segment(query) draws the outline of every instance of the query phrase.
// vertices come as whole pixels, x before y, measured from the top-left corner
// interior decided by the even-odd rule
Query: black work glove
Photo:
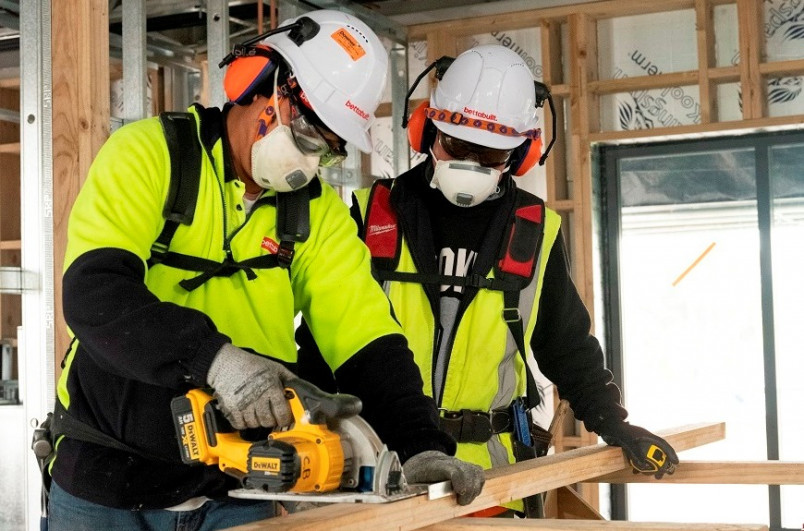
[[[635,473],[653,474],[656,479],[661,479],[664,474],[672,475],[679,461],[675,451],[669,443],[660,437],[639,426],[635,426],[623,421],[619,421],[599,427],[598,432],[604,441],[609,445],[622,447]]]

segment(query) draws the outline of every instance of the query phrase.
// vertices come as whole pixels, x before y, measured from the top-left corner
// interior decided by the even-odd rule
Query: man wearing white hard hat
[[[620,392],[607,369],[599,342],[590,334],[590,318],[570,278],[558,213],[546,208],[543,200],[517,187],[516,180],[545,159],[536,112],[546,99],[553,105],[547,87],[535,81],[519,55],[501,45],[479,45],[453,58],[443,57],[422,72],[408,94],[408,98],[424,75],[435,67],[437,84],[430,97],[411,113],[407,124],[410,146],[428,158],[398,178],[379,180],[371,188],[355,192],[353,214],[371,251],[375,276],[382,284],[405,333],[423,377],[426,392],[439,406],[441,427],[458,441],[457,457],[488,469],[544,454],[550,436],[532,422],[532,410],[540,404],[540,392],[526,360],[532,360],[569,402],[577,418],[611,444],[622,446],[636,470],[660,476],[672,472],[679,459],[665,440],[625,421],[627,413],[620,402]],[[326,387],[313,340],[303,328],[300,332],[300,373]],[[540,499],[536,496],[482,514],[540,516]]]
[[[398,323],[392,318],[386,297],[371,276],[369,252],[357,237],[348,209],[331,187],[317,179],[318,166],[337,164],[345,155],[346,141],[367,152],[371,146],[368,132],[386,80],[387,54],[378,37],[359,19],[337,11],[319,10],[287,21],[264,37],[238,46],[223,62],[228,103],[222,110],[195,105],[186,113],[173,113],[128,124],[116,131],[99,152],[71,213],[63,285],[65,318],[74,337],[59,382],[56,409],[58,445],[52,471],[48,520],[51,531],[90,529],[222,529],[273,516],[273,503],[227,497],[238,482],[214,466],[191,467],[182,463],[170,402],[197,387],[211,387],[226,419],[236,430],[286,427],[293,418],[283,391],[295,368],[294,318],[299,311],[308,322],[341,391],[361,398],[362,414],[389,447],[400,455],[409,482],[452,481],[460,503],[469,503],[482,489],[483,469],[454,459],[455,441],[439,430],[435,404],[422,393],[421,377]]]

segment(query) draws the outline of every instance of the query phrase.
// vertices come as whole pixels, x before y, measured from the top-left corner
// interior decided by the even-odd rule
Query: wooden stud
[[[764,82],[759,70],[760,58],[764,47],[763,16],[763,0],[737,0],[739,35],[740,61],[739,65],[742,103],[743,118],[747,120],[764,117],[766,105]]]
[[[68,217],[75,198],[85,179],[92,160],[109,134],[110,113],[109,34],[108,0],[74,0],[69,2],[52,2],[52,120],[54,256],[54,299],[58,302],[62,297],[61,268],[65,254]],[[56,303],[55,328],[56,376],[60,374],[61,355],[66,351],[69,342],[61,304]]]
[[[709,0],[695,0],[698,65],[698,79],[700,110],[700,123],[709,123],[717,120],[717,92],[709,77],[709,68],[715,66],[715,37],[713,17],[713,8]]]
[[[470,505],[458,506],[453,496],[432,500],[423,495],[385,504],[335,504],[290,515],[247,524],[233,528],[240,531],[273,530],[320,530],[324,522],[328,530],[370,529],[375,530],[392,529],[403,530],[416,529],[514,500],[630,467],[621,449],[600,444],[488,470],[483,491]],[[687,426],[659,432],[678,452],[725,438],[725,425],[721,423]]]
[[[563,76],[561,56],[561,23],[554,20],[543,20],[541,26],[541,43],[543,82],[550,88],[555,106],[557,131],[553,131],[551,111],[545,102],[545,121],[543,125],[542,150],[546,149],[549,141],[556,135],[556,140],[545,163],[546,173],[547,205],[552,207],[553,202],[565,200],[569,197],[566,176],[566,149],[564,105],[563,98],[555,93],[553,86],[563,81]]]

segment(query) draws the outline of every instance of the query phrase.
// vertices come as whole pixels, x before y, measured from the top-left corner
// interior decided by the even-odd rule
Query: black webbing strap
[[[527,360],[524,332],[523,320],[518,308],[520,295],[520,289],[503,291],[503,297],[504,301],[503,318],[508,326],[526,369],[527,408],[530,409],[537,407],[540,402],[540,395],[538,387]]]
[[[193,291],[213,277],[229,277],[239,271],[243,271],[249,280],[253,280],[257,277],[253,269],[267,269],[279,266],[277,255],[267,254],[236,262],[229,255],[222,263],[211,260],[173,252],[165,253],[161,263],[167,266],[190,271],[201,272],[198,276],[180,281],[179,285],[187,291]]]
[[[375,270],[375,277],[380,281],[393,281],[423,284],[448,285],[453,286],[471,287],[479,289],[486,289],[498,291],[504,291],[512,289],[518,289],[518,283],[516,283],[496,278],[487,278],[478,274],[472,274],[465,276],[444,275],[436,273],[403,272],[382,270]]]
[[[138,455],[147,459],[165,461],[165,458],[154,456],[133,448],[114,438],[79,420],[69,414],[57,398],[55,406],[50,428],[54,443],[62,435],[72,439],[78,440]]]
[[[278,255],[278,265],[283,268],[290,268],[295,252],[295,242],[305,242],[310,234],[310,191],[308,185],[291,192],[276,193],[277,223],[277,234],[280,240]]]
[[[169,151],[171,164],[171,174],[168,195],[163,208],[164,228],[153,244],[148,262],[149,267],[156,263],[160,263],[167,251],[179,224],[189,225],[193,221],[199,189],[202,158],[202,148],[197,137],[197,128],[195,118],[191,113],[181,112],[164,112],[159,116]]]

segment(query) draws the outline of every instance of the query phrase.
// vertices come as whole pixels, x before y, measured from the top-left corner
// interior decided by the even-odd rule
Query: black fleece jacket
[[[200,311],[159,300],[142,281],[146,273],[141,258],[123,249],[103,248],[84,253],[71,264],[63,278],[63,302],[65,319],[80,343],[66,368],[69,403],[60,391],[62,401],[72,416],[137,451],[127,452],[67,437],[60,441],[52,472],[53,479],[70,494],[104,506],[129,509],[169,508],[193,497],[225,498],[229,489],[238,487],[237,481],[214,466],[187,466],[182,463],[170,408],[171,400],[192,388],[206,386],[206,374],[218,349],[229,340],[209,317]],[[337,370],[339,389],[358,396],[363,402],[362,416],[373,426],[382,440],[404,460],[423,450],[439,450],[453,455],[456,442],[438,429],[438,414],[433,400],[422,393],[421,376],[403,335],[396,334],[379,337],[361,349]],[[220,115],[207,113],[202,120],[201,137],[207,145],[216,142],[224,132]],[[198,208],[196,216],[213,215],[214,210]],[[227,179],[233,179],[231,164],[227,164]]]

